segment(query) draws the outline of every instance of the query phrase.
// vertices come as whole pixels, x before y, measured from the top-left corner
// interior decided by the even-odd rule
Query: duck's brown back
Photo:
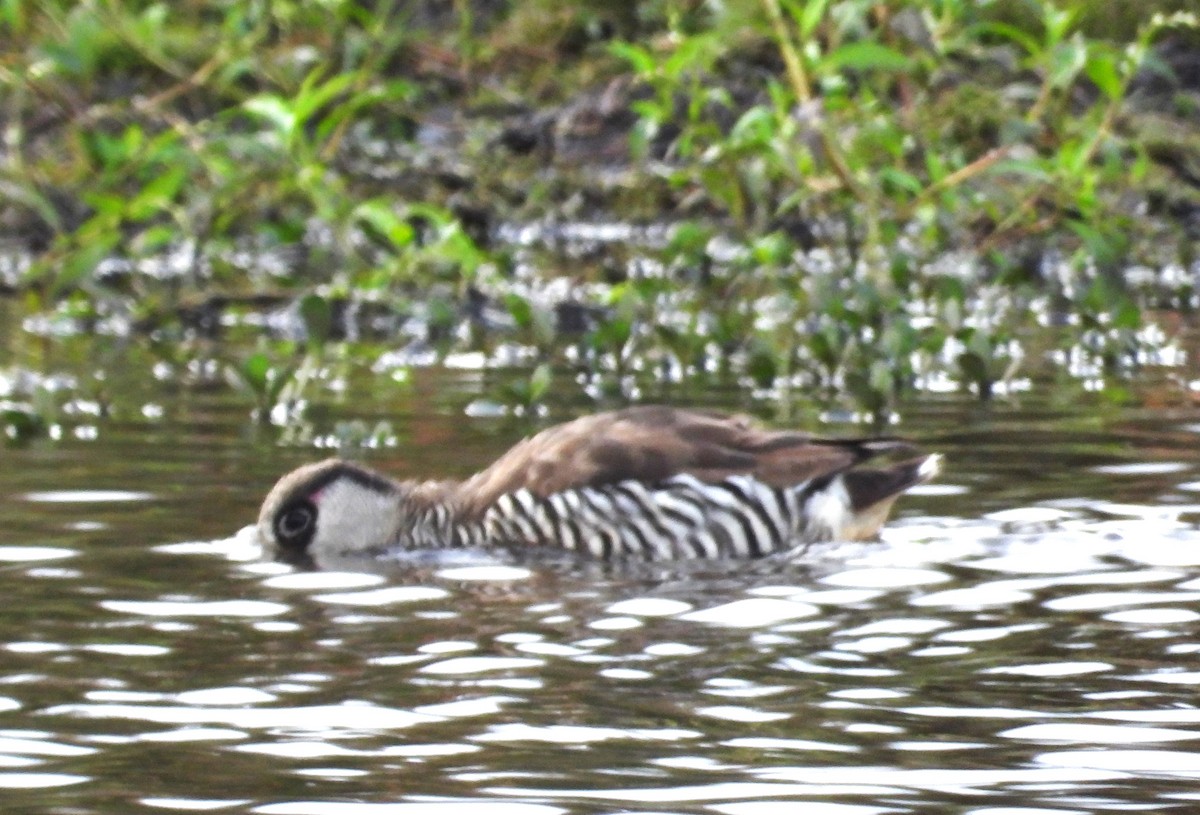
[[[796,431],[777,431],[758,428],[747,417],[655,406],[642,406],[588,416],[551,428],[517,444],[490,467],[464,482],[456,491],[457,503],[465,518],[478,518],[504,495],[524,490],[541,499],[557,493],[631,481],[652,485],[681,474],[714,484],[737,475],[749,476],[771,487],[788,487],[841,472],[880,453],[911,447],[906,443],[890,439],[847,440],[821,439]],[[865,506],[895,492],[895,479],[875,479],[854,502]]]

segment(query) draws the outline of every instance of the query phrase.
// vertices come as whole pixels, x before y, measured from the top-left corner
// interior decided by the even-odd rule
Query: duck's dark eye
[[[315,529],[317,514],[316,507],[309,501],[305,500],[286,508],[276,516],[275,529],[280,543],[300,548],[306,546],[310,540]]]

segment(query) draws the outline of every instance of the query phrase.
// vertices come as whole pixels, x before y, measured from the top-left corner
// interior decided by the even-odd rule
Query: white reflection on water
[[[140,803],[152,807],[190,812],[202,812],[240,807],[252,803],[247,799],[238,799],[232,800],[224,799],[166,798],[142,798]]]
[[[701,707],[695,709],[695,713],[708,717],[743,723],[780,721],[791,717],[791,713],[774,713],[744,706],[726,705],[717,706]]]
[[[248,525],[241,528],[231,537],[207,541],[192,541],[164,544],[153,548],[158,552],[175,555],[193,555],[222,557],[233,562],[250,562],[262,560],[263,552],[258,539],[257,526]]]
[[[277,696],[254,688],[242,687],[221,687],[180,692],[175,698],[179,703],[187,705],[218,706],[229,706],[265,704],[274,702],[278,700]]]
[[[967,588],[945,590],[928,594],[914,599],[913,604],[920,607],[943,607],[972,609],[988,607],[1010,607],[1032,599],[1032,594],[1014,587],[1006,581],[998,581],[990,584],[981,584]]]
[[[818,788],[823,784],[839,784],[885,785],[901,788],[933,790],[958,794],[976,794],[990,787],[1016,785],[1061,784],[1076,782],[1113,780],[1121,775],[1099,769],[1081,768],[1072,771],[1043,768],[1016,767],[996,769],[907,768],[901,767],[798,767],[793,767],[761,771],[754,774],[763,779],[790,782],[799,785],[811,785]],[[813,782],[814,776],[819,776],[819,781]]]
[[[79,553],[75,550],[59,547],[33,546],[7,546],[0,546],[0,562],[16,563],[62,559],[75,556]]]
[[[148,501],[155,497],[152,493],[120,490],[58,490],[54,491],[29,492],[16,497],[29,502],[38,503],[104,503]]]
[[[542,660],[533,658],[484,656],[462,657],[449,659],[423,666],[420,671],[424,673],[443,675],[450,674],[456,675],[473,674],[496,671],[505,671],[537,667],[544,664]]]
[[[876,568],[851,568],[822,578],[823,582],[839,586],[862,588],[885,588],[889,589],[930,585],[950,581],[950,576],[938,570],[918,568],[886,567]]]
[[[385,582],[385,578],[380,575],[361,572],[313,571],[307,572],[296,572],[288,571],[264,580],[263,585],[271,588],[292,589],[301,590],[354,589],[378,585]]]
[[[726,627],[743,628],[761,627],[788,620],[818,615],[821,610],[813,604],[770,598],[748,598],[680,615],[680,619]]]
[[[887,651],[906,650],[914,643],[910,638],[895,636],[871,636],[848,642],[841,642],[836,645],[837,649],[844,651],[863,653],[881,653]]]
[[[593,620],[588,623],[589,627],[597,630],[606,631],[620,631],[638,628],[642,626],[643,622],[636,618],[628,616],[617,616],[615,617],[607,617]]]
[[[1152,776],[1181,776],[1189,778],[1200,778],[1200,752],[1191,751],[1106,749],[1102,750],[1069,750],[1039,754],[1034,759],[1037,763],[1064,770],[1094,770],[1098,772],[1148,774]]]
[[[1044,603],[1046,608],[1059,611],[1103,610],[1124,606],[1169,604],[1173,603],[1190,604],[1200,599],[1200,592],[1134,592],[1101,592],[1080,594],[1049,600]]]
[[[890,619],[876,621],[853,628],[839,631],[840,636],[853,637],[868,637],[882,635],[915,634],[924,634],[946,628],[952,625],[948,621],[930,618],[888,618]]]
[[[757,698],[771,696],[795,691],[795,687],[788,685],[764,685],[745,680],[726,677],[717,677],[706,681],[702,689],[703,694],[728,698]]]
[[[1109,671],[1115,669],[1112,664],[1104,662],[1082,662],[1057,661],[1045,663],[999,666],[985,669],[980,673],[989,674],[1000,674],[1039,677],[1051,677],[1072,676]]]
[[[615,740],[622,741],[659,741],[670,742],[700,738],[703,734],[696,730],[674,729],[615,728],[592,726],[555,725],[539,726],[517,723],[492,725],[484,732],[474,737],[474,741],[515,743],[524,742],[541,742],[561,744],[583,744]]]
[[[252,812],[268,815],[461,815],[466,811],[474,815],[559,815],[568,811],[560,807],[538,804],[514,803],[471,800],[426,803],[367,803],[328,801],[294,802],[270,804],[253,808]]]
[[[1003,524],[1051,524],[1079,517],[1080,513],[1076,510],[1068,510],[1060,508],[1043,506],[1018,507],[992,512],[983,516],[985,519]]]
[[[838,752],[852,753],[859,752],[859,748],[852,745],[811,740],[769,737],[742,737],[728,740],[722,743],[731,747],[749,749],[757,751]]]
[[[1200,708],[1192,707],[1180,707],[1176,708],[1139,710],[1110,710],[1093,712],[1089,714],[1092,718],[1097,718],[1130,722],[1182,724],[1200,724]]]
[[[213,741],[236,741],[248,738],[247,734],[241,731],[224,728],[192,727],[188,726],[174,730],[140,734],[136,737],[137,741],[171,743],[179,743]]]
[[[330,593],[315,596],[317,599],[327,603],[343,605],[380,607],[442,599],[450,596],[447,590],[426,586],[393,586],[385,588],[361,591]]]
[[[1165,742],[1200,739],[1200,732],[1166,728],[1064,722],[1060,723],[1026,725],[1001,732],[997,735],[1005,738],[1036,741],[1049,741],[1108,745]]]
[[[988,628],[966,628],[941,632],[937,634],[936,639],[940,641],[966,643],[970,642],[977,643],[995,641],[1015,634],[1040,630],[1046,627],[1047,623],[1026,623],[1017,625],[999,626]]]
[[[1134,676],[1130,678],[1137,680],[1179,685],[1200,685],[1200,671],[1185,671],[1172,666],[1162,667],[1158,672]]]
[[[7,643],[4,648],[10,652],[17,653],[35,654],[40,653],[59,653],[66,652],[70,650],[68,646],[60,643],[19,641]]]
[[[515,646],[517,650],[526,653],[544,656],[563,657],[572,657],[590,653],[587,649],[560,643],[536,641],[520,643]]]
[[[899,811],[891,807],[837,803],[806,800],[802,802],[782,800],[784,801],[751,801],[711,806],[707,808],[724,815],[792,815],[802,808],[803,815],[878,815]]]
[[[438,577],[449,580],[464,581],[508,581],[525,580],[534,575],[530,569],[499,565],[482,565],[480,566],[465,566],[442,569],[437,572]]]
[[[213,601],[193,600],[169,601],[135,601],[108,600],[100,602],[103,608],[120,613],[161,617],[197,616],[204,617],[250,617],[271,616],[285,613],[290,610],[288,606],[278,603],[256,600],[217,600]]]
[[[348,702],[335,705],[271,708],[157,705],[97,704],[78,703],[55,706],[42,711],[45,715],[103,719],[109,718],[134,720],[162,724],[213,724],[252,730],[278,728],[290,731],[322,733],[327,736],[342,731],[358,731],[371,732],[409,728],[416,725],[438,721],[441,717],[361,702]]]
[[[0,772],[0,789],[44,789],[74,785],[91,780],[88,776],[60,773],[10,772]]]
[[[789,802],[792,808],[806,807],[812,797],[842,797],[900,795],[906,792],[902,787],[873,784],[865,778],[851,779],[840,768],[820,767],[807,767],[796,770],[800,774],[808,774],[812,781],[791,783],[757,782],[723,782],[692,786],[577,789],[537,790],[522,788],[490,787],[485,792],[498,795],[527,796],[536,794],[540,797],[594,800],[608,800],[625,803],[640,803],[671,804],[705,802],[725,802],[759,798],[778,798],[793,797],[797,799]]]
[[[81,650],[88,651],[94,653],[121,656],[161,656],[171,652],[170,648],[162,646],[132,643],[126,644],[93,644],[82,646]]]
[[[1105,620],[1140,625],[1167,625],[1181,623],[1193,622],[1200,619],[1200,613],[1188,609],[1178,608],[1152,608],[1112,612],[1103,616]]]
[[[1104,465],[1093,468],[1094,472],[1110,475],[1145,475],[1168,474],[1186,472],[1192,468],[1193,464],[1182,462],[1158,461],[1156,462],[1136,462],[1112,465]]]
[[[92,754],[97,751],[93,748],[60,743],[50,740],[45,733],[26,731],[9,731],[8,735],[0,736],[0,753],[25,756],[56,757],[82,756]]]
[[[234,749],[240,752],[253,753],[291,759],[366,757],[384,758],[391,757],[419,758],[425,757],[462,755],[480,751],[480,746],[464,744],[412,745],[393,745],[372,749],[354,749],[324,741],[303,741],[255,743],[238,745]]]
[[[651,598],[636,598],[618,602],[607,607],[606,611],[611,614],[654,617],[659,616],[669,616],[683,613],[692,609],[692,604],[681,601],[663,598]]]

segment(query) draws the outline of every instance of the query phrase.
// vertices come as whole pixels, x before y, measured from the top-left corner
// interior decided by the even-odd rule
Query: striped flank
[[[503,496],[489,509],[480,524],[462,524],[448,536],[462,545],[481,540],[515,546],[560,546],[595,558],[655,561],[684,559],[761,557],[815,538],[832,539],[849,511],[848,497],[838,477],[812,493],[807,482],[784,488],[774,487],[748,476],[735,476],[710,484],[687,474],[681,474],[652,485],[632,480],[562,492],[541,498],[524,489]]]

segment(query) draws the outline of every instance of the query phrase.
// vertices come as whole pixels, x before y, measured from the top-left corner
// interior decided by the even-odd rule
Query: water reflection
[[[94,483],[124,483],[154,499],[34,502],[30,494],[71,495],[93,489],[31,452],[21,468],[0,474],[9,495],[0,571],[7,609],[0,625],[0,781],[8,811],[347,813],[487,813],[696,812],[730,813],[1083,812],[1194,807],[1200,715],[1195,702],[1200,553],[1195,495],[1200,473],[1149,427],[1130,424],[1147,464],[1091,454],[1070,485],[1055,473],[1015,478],[1011,435],[994,430],[948,445],[954,467],[946,482],[906,503],[881,544],[829,545],[796,560],[629,570],[461,553],[303,572],[262,561],[249,532],[228,533],[254,516],[257,491],[228,488],[229,473],[254,473],[266,485],[285,464],[257,462],[235,443],[182,461],[170,487],[111,456],[95,464]],[[226,461],[200,479],[195,462]],[[196,515],[198,504],[217,509],[219,523]],[[1087,445],[1063,430],[1063,449]]]

